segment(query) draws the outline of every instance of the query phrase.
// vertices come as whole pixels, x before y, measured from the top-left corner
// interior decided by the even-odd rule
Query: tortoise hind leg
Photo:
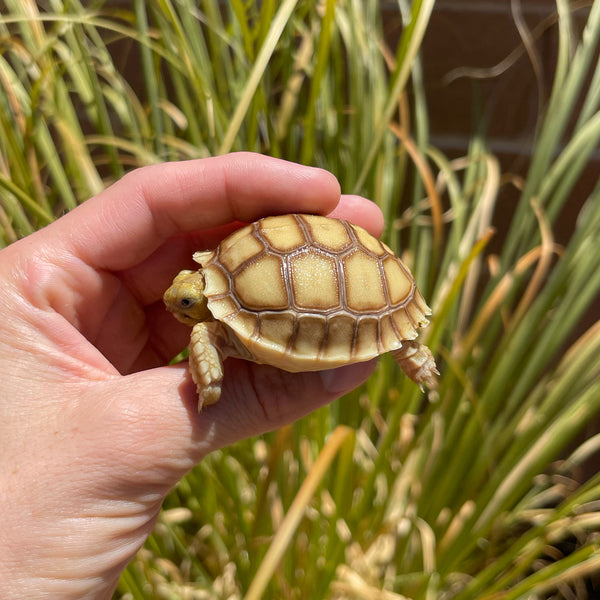
[[[409,378],[410,378],[422,388],[424,383],[428,388],[435,389],[437,386],[437,375],[439,375],[433,355],[428,347],[411,340],[402,341],[402,347],[397,350],[391,352],[392,355]]]

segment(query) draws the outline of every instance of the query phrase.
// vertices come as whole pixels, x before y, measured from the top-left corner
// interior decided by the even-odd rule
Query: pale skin
[[[3,511],[0,532],[0,598],[109,598],[125,566],[150,533],[164,497],[177,481],[209,452],[248,437],[289,423],[346,393],[364,381],[375,367],[373,361],[330,371],[294,374],[240,360],[227,360],[221,400],[197,414],[197,394],[186,364],[166,366],[169,360],[188,343],[190,330],[165,311],[161,296],[179,270],[193,267],[192,252],[214,247],[237,221],[252,221],[265,215],[292,212],[331,214],[348,219],[379,235],[383,225],[382,214],[373,204],[359,197],[341,195],[338,181],[328,172],[251,154],[243,153],[208,159],[158,165],[137,170],[48,227],[0,251],[0,505]]]

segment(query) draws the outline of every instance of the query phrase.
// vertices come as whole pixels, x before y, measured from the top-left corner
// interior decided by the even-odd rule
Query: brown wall
[[[554,0],[524,0],[512,3],[520,6],[521,17],[531,32],[540,27],[535,43],[538,63],[535,70],[527,54],[522,52],[502,67],[503,62],[517,49],[523,47],[509,0],[437,0],[425,38],[422,51],[424,77],[429,113],[432,144],[453,158],[464,154],[478,117],[483,117],[492,151],[500,157],[503,169],[522,174],[526,172],[538,114],[549,97],[556,59],[557,35]],[[560,241],[565,242],[571,233],[578,210],[597,179],[600,168],[600,152],[596,152],[594,164],[589,167],[572,195],[565,213],[557,223],[555,233]],[[391,44],[395,42],[401,30],[397,4],[385,2],[383,6],[387,31]],[[578,11],[573,18],[575,28],[582,30],[589,8]],[[500,200],[510,207],[516,200],[516,194],[505,189]],[[478,78],[461,76],[469,72],[496,75]]]

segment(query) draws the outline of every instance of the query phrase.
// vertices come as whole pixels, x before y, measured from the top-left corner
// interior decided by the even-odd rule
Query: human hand
[[[197,395],[186,364],[165,366],[188,342],[190,329],[176,322],[163,306],[162,294],[180,268],[193,267],[192,252],[212,247],[240,221],[252,221],[264,215],[293,212],[331,213],[359,224],[377,236],[382,231],[382,214],[373,204],[358,197],[340,196],[338,181],[327,172],[252,154],[241,154],[140,168],[48,227],[0,251],[0,501],[4,515],[0,536],[0,598],[110,598],[123,569],[149,534],[164,498],[172,486],[207,453],[236,441],[288,424],[354,388],[367,378],[375,363],[369,362],[324,372],[291,374],[263,365],[228,359],[221,401],[197,414]]]

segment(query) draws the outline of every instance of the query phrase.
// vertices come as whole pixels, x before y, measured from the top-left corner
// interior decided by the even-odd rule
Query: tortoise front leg
[[[221,388],[223,377],[223,359],[219,345],[221,323],[215,322],[201,322],[194,325],[191,335],[190,344],[189,366],[193,381],[196,383],[199,398],[198,411],[204,406],[216,403],[221,395]]]
[[[218,321],[210,321],[196,323],[192,330],[189,348],[190,352],[189,365],[193,380],[196,384],[199,397],[198,411],[205,405],[214,404],[220,399],[224,368],[223,361],[228,357],[239,358],[256,362],[256,358],[251,353],[238,339],[229,327]]]

